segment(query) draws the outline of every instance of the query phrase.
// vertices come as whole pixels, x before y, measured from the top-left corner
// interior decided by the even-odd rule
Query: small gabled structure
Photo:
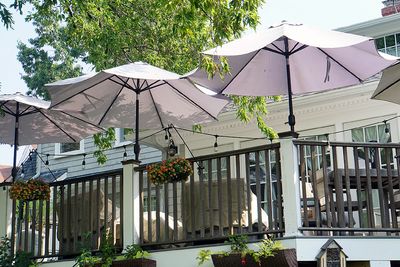
[[[343,252],[343,248],[333,239],[330,239],[322,246],[320,251],[316,257],[318,265],[318,267],[346,267],[346,259],[349,257]]]

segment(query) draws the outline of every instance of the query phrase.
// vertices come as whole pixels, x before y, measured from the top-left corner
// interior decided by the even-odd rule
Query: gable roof
[[[321,247],[321,248],[320,252],[317,254],[316,258],[317,260],[321,258],[322,256],[332,243],[336,244],[338,247],[342,252],[345,256],[347,259],[348,257],[345,252],[344,254],[343,248],[339,245],[341,244],[337,243],[335,239],[331,238]]]

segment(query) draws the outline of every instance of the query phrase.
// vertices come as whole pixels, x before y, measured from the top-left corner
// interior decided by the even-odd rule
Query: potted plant
[[[76,258],[74,266],[83,267],[156,267],[156,261],[147,259],[150,255],[149,253],[143,250],[140,246],[136,245],[131,245],[126,248],[124,255],[116,256],[116,250],[112,242],[111,236],[107,235],[104,240],[100,247],[100,253],[97,255],[93,255],[91,251],[84,249],[80,255]]]
[[[10,198],[14,200],[30,201],[41,200],[50,200],[50,188],[48,184],[43,181],[39,179],[32,179],[27,181],[17,181],[12,184],[10,190]]]
[[[146,251],[145,251],[138,245],[129,245],[125,250],[125,254],[123,255],[123,259],[117,259],[117,260],[113,262],[112,266],[115,267],[155,267],[156,265],[156,261],[147,258],[150,257],[150,253]]]
[[[11,250],[11,243],[10,239],[6,237],[2,237],[0,241],[0,266],[5,267],[36,267],[40,265],[34,260],[32,258],[31,260],[32,254],[30,253],[18,250],[13,257]]]
[[[183,158],[174,158],[163,161],[159,163],[148,165],[146,168],[148,176],[152,183],[156,185],[160,185],[166,183],[170,183],[182,181],[186,181],[193,171],[190,161]]]
[[[271,239],[267,239],[263,240],[257,251],[248,248],[247,243],[247,236],[240,235],[229,236],[227,243],[230,243],[230,251],[216,252],[214,253],[209,250],[201,250],[197,258],[200,265],[209,260],[212,259],[213,263],[215,267],[221,267],[225,266],[236,267],[248,266],[250,267],[269,266],[267,267],[276,266],[288,266],[292,267],[297,266],[296,256],[292,257],[292,253],[295,253],[295,250],[284,250],[279,242],[277,242]],[[290,257],[289,263],[287,262],[286,257]]]

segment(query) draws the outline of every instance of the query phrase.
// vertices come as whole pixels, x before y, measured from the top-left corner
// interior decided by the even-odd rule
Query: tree
[[[80,61],[93,65],[95,69],[99,70],[136,61],[144,61],[162,68],[179,73],[184,73],[198,66],[199,62],[212,75],[225,75],[229,70],[229,65],[223,57],[219,66],[210,58],[205,56],[201,57],[199,52],[238,37],[248,28],[255,28],[259,22],[258,10],[264,0],[138,0],[65,0],[51,1],[29,0],[35,11],[26,18],[34,23],[39,38],[30,41],[32,48],[20,43],[20,60],[27,75],[23,77],[30,89],[30,93],[46,97],[42,87],[45,83],[65,77],[72,77],[79,73],[74,64]],[[246,122],[255,116],[260,129],[265,134],[270,137],[276,134],[264,123],[263,116],[267,113],[265,97],[234,97],[234,103],[238,105],[237,117]],[[53,57],[45,52],[49,46],[55,51]]]

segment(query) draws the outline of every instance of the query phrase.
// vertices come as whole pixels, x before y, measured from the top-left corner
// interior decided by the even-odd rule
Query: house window
[[[134,133],[133,129],[129,128],[117,128],[115,129],[116,133],[116,145],[124,145],[129,144],[132,142],[134,135]]]
[[[311,173],[310,172],[312,169],[312,153],[311,146],[305,146],[304,156],[305,158],[305,165],[306,177],[307,181],[310,181],[310,177]],[[315,161],[314,163],[316,168],[315,172],[316,171],[323,168],[323,160],[322,147],[318,145],[319,146],[315,146]],[[305,138],[305,140],[316,141],[328,141],[326,135],[315,135],[317,136],[309,137]],[[325,158],[326,160],[327,168],[331,168],[331,152],[326,149],[325,152]]]
[[[267,174],[266,166],[265,153],[254,152],[249,154],[250,172],[250,188],[253,193],[257,196],[257,181],[256,170],[257,166],[256,161],[256,153],[259,153],[259,162],[258,166],[259,170],[258,170],[260,182],[261,202],[261,206],[265,211],[267,207],[267,199],[266,172]],[[277,198],[277,190],[276,155],[275,151],[270,151],[270,153],[267,153],[269,160],[269,174],[271,186],[272,204],[274,214],[276,213],[277,203],[276,204]]]
[[[74,155],[79,154],[84,152],[84,140],[79,141],[81,142],[69,143],[59,143],[55,144],[55,154],[60,156],[69,155]]]
[[[400,54],[400,33],[396,33],[398,34],[393,34],[382,37],[375,40],[376,46],[379,51],[395,56],[399,56]]]
[[[356,128],[351,130],[352,138],[352,142],[364,142],[383,143],[387,143],[391,142],[390,127],[390,123],[382,124],[365,127]],[[376,155],[375,148],[369,148],[369,158],[371,167],[374,168],[376,167],[376,163],[375,159]],[[383,149],[384,148],[379,148],[380,163],[384,168],[386,165],[387,150]],[[365,160],[365,153],[364,149],[358,148],[358,155],[360,160]],[[389,156],[391,165],[393,164],[393,156],[391,155]]]

